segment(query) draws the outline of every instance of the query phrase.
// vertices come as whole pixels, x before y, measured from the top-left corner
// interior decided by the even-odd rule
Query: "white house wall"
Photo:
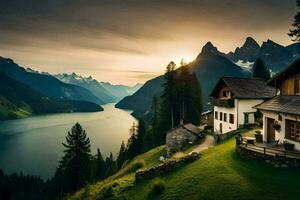
[[[300,143],[295,141],[286,139],[285,136],[286,124],[286,120],[300,121],[300,116],[296,117],[291,115],[284,114],[280,114],[282,118],[282,120],[280,121],[278,121],[278,113],[267,111],[262,111],[263,115],[263,139],[266,143],[267,141],[267,118],[269,118],[273,119],[278,122],[281,126],[281,128],[279,131],[275,130],[275,140],[279,140],[280,144],[281,143],[285,140],[286,140],[291,143],[295,144],[295,148],[296,150],[300,150]]]
[[[255,122],[254,113],[258,110],[253,108],[253,107],[263,102],[263,100],[257,99],[252,100],[248,99],[241,99],[237,101],[238,105],[237,103],[238,121],[238,126],[240,126],[244,125],[245,120],[245,116],[244,113],[251,113],[253,114],[249,114],[249,124],[253,124]]]
[[[214,130],[216,133],[220,133],[220,123],[222,123],[222,133],[226,133],[235,130],[240,126],[244,125],[244,119],[245,121],[244,113],[253,113],[249,115],[249,123],[251,124],[255,123],[254,114],[257,110],[253,108],[254,106],[259,104],[263,102],[263,100],[236,99],[235,100],[235,106],[234,108],[230,108],[214,106]],[[220,116],[220,112],[225,113],[227,113],[227,122],[224,122],[224,116],[222,121],[218,120],[220,119],[219,114]],[[234,116],[234,122],[233,124],[229,123],[229,114],[233,114]],[[216,121],[215,117],[215,114],[216,110],[218,113],[218,118]]]
[[[215,106],[214,107],[214,130],[216,133],[220,133],[220,123],[222,123],[222,127],[223,133],[229,132],[237,129],[237,120],[236,115],[237,117],[237,112],[236,107],[232,108],[219,107]],[[225,113],[227,113],[227,122],[224,122],[224,115],[222,121],[218,120],[220,119],[220,112]],[[229,114],[233,114],[234,116],[234,122],[233,124],[229,123]],[[219,112],[218,113],[218,118],[216,121],[215,116],[215,111]],[[236,106],[236,101],[235,104]]]

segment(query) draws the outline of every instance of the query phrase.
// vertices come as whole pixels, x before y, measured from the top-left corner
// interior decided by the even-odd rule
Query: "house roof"
[[[281,85],[282,81],[286,80],[289,76],[293,74],[298,73],[300,72],[300,59],[299,59],[295,61],[289,66],[280,72],[270,80],[267,84],[271,86],[277,87]]]
[[[210,96],[214,96],[224,84],[228,86],[230,90],[233,94],[234,98],[243,99],[268,99],[274,97],[276,94],[276,89],[270,86],[267,86],[265,81],[261,79],[249,78],[228,77],[222,77],[217,84],[214,89]]]
[[[174,128],[167,132],[170,133],[171,133],[175,131],[178,132],[178,131],[183,132],[190,132],[194,134],[199,135],[201,132],[201,130],[196,126],[191,123],[187,123],[189,124],[180,125]]]
[[[213,112],[214,111],[209,110],[208,111],[201,113],[201,116],[209,114]]]
[[[300,115],[300,96],[277,96],[272,99],[264,102],[254,107],[255,108],[262,110],[264,110],[276,112],[285,113],[289,114]]]

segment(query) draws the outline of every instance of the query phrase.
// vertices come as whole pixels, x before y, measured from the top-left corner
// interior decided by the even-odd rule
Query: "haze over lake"
[[[44,179],[52,177],[60,159],[62,157],[64,148],[61,143],[65,141],[65,137],[67,133],[76,122],[80,123],[86,131],[91,141],[91,150],[94,155],[99,147],[102,153],[105,157],[112,151],[115,156],[118,151],[122,141],[126,142],[129,137],[129,130],[133,123],[137,120],[129,114],[132,112],[114,108],[114,104],[105,104],[103,112],[89,113],[56,114],[48,115],[36,116],[24,119],[15,120],[0,122],[0,167],[6,173],[19,172],[21,171],[26,174],[35,175],[39,175]]]

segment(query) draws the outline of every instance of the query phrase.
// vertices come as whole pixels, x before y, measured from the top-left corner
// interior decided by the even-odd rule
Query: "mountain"
[[[68,100],[89,101],[98,104],[105,104],[102,100],[98,98],[94,95],[88,90],[84,88],[74,85],[64,83],[57,79],[47,74],[43,74],[31,72],[26,71],[24,68],[16,64],[13,60],[0,57],[0,71],[4,72],[7,76],[15,80],[27,85],[31,88],[44,95],[56,99],[64,100]]]
[[[83,87],[91,92],[105,103],[111,103],[116,102],[120,100],[126,96],[131,95],[138,90],[141,86],[142,85],[138,84],[132,87],[121,85],[113,85],[109,83],[105,82],[99,82],[91,77],[92,76],[86,77],[80,76],[75,73],[69,74],[67,74],[63,73],[65,74],[60,74],[52,75],[61,81],[65,83],[67,83]]]
[[[117,98],[101,85],[98,81],[94,79],[90,76],[86,78],[78,75],[76,73],[68,74],[67,74],[63,73],[65,74],[60,74],[52,75],[61,81],[65,83],[76,85],[84,88],[88,90],[94,94],[95,96],[103,101],[103,103],[109,103],[116,102],[117,100]]]
[[[201,53],[197,57],[194,61],[189,64],[191,71],[195,73],[198,79],[202,92],[202,96],[203,106],[205,110],[208,108],[207,102],[209,102],[209,96],[214,87],[218,81],[220,77],[224,76],[241,77],[246,77],[251,76],[249,72],[244,70],[239,66],[232,62],[221,53],[210,43],[207,43],[202,49]]]
[[[258,43],[251,37],[248,37],[242,47],[237,47],[234,52],[231,52],[227,54],[228,58],[235,62],[237,62],[240,60],[242,60],[246,62],[254,62],[258,56],[259,55],[260,47]]]
[[[0,120],[11,119],[28,116],[32,114],[56,113],[67,112],[91,112],[103,110],[100,106],[94,103],[89,102],[77,101],[66,101],[56,100],[44,95],[43,95],[24,84],[14,80],[10,78],[4,73],[0,71]]]
[[[215,85],[221,76],[226,76],[245,77],[250,76],[249,72],[244,70],[239,66],[231,62],[223,53],[219,52],[217,48],[213,46],[211,42],[208,42],[202,49],[201,53],[197,57],[193,62],[189,63],[190,70],[195,73],[198,79],[202,92],[202,97],[204,110],[208,109],[209,107],[207,103],[209,99],[209,95]],[[125,109],[129,109],[134,110],[136,116],[140,116],[146,113],[150,109],[153,97],[156,96],[160,97],[163,89],[162,87],[164,80],[162,75],[147,82],[135,93],[131,96],[126,97],[119,102],[116,107]],[[177,72],[179,72],[181,68],[177,68]]]
[[[242,47],[238,47],[234,52],[231,52],[226,55],[230,60],[242,66],[245,65],[253,64],[257,58],[261,58],[265,63],[272,71],[272,72],[276,73],[280,71],[291,63],[295,60],[300,56],[300,44],[296,43],[288,46],[284,46],[277,43],[271,40],[266,40],[268,41],[263,42],[261,46],[252,38],[248,37]]]
[[[117,100],[118,101],[122,99],[127,96],[129,96],[136,92],[136,91],[142,87],[142,84],[137,84],[131,87],[130,86],[120,85],[114,85],[110,83],[106,82],[101,82],[101,85],[113,95]]]
[[[115,107],[123,109],[128,109],[133,110],[135,114],[133,115],[138,116],[145,114],[145,112],[149,110],[154,96],[160,97],[162,93],[163,89],[164,78],[163,76],[159,76],[146,82],[139,90],[132,95],[131,96],[127,96],[117,103]]]

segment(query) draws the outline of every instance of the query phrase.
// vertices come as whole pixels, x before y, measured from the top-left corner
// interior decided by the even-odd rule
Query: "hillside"
[[[134,178],[134,173],[124,174],[126,167],[118,174],[109,178],[104,181],[91,185],[79,191],[68,199],[70,200],[81,199],[99,199],[108,199],[113,200],[117,199],[144,200],[148,199],[163,200],[196,200],[203,199],[207,200],[212,199],[239,199],[243,200],[250,199],[265,200],[288,199],[298,199],[299,195],[298,185],[300,184],[300,172],[293,170],[278,169],[246,159],[240,157],[235,151],[235,142],[233,138],[224,143],[202,152],[199,159],[159,178],[165,183],[166,190],[159,196],[153,196],[149,195],[150,189],[154,179],[136,182]],[[136,157],[128,166],[137,160],[144,160],[146,164],[145,167],[151,166],[157,163],[160,155],[164,153],[162,146]]]
[[[143,114],[148,110],[150,109],[152,102],[154,96],[160,97],[163,90],[164,77],[163,76],[159,76],[146,82],[139,90],[132,95],[126,97],[116,104],[117,108],[134,110],[136,116],[142,115]]]
[[[98,98],[89,91],[87,89],[74,85],[64,83],[53,77],[47,74],[43,74],[28,72],[22,67],[21,67],[12,60],[0,57],[0,71],[4,72],[10,78],[27,85],[38,92],[44,95],[54,98],[54,99],[67,100],[89,101],[100,105],[104,103],[101,99]]]
[[[209,109],[208,103],[209,95],[215,85],[221,76],[226,76],[245,77],[250,76],[249,72],[244,70],[238,66],[233,63],[228,59],[212,45],[209,41],[202,49],[201,53],[197,57],[193,62],[189,63],[190,71],[195,72],[202,90],[203,109],[205,110]],[[134,110],[138,115],[140,115],[148,111],[151,105],[154,96],[161,96],[162,88],[164,81],[163,75],[148,81],[145,85],[134,94],[125,98],[119,102],[116,106],[119,108],[128,109]],[[180,68],[176,70],[180,72]]]
[[[90,102],[76,101],[66,101],[56,100],[41,94],[32,89],[26,85],[12,79],[7,76],[2,72],[0,72],[0,120],[20,118],[21,117],[25,117],[34,114],[54,113],[67,112],[86,112],[99,111],[103,109],[98,105]]]

